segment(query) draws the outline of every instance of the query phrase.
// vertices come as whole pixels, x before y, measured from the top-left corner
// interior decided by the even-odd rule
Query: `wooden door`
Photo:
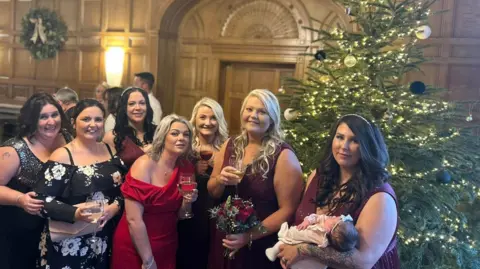
[[[243,100],[250,91],[256,89],[267,89],[276,94],[281,86],[282,77],[293,77],[295,72],[295,64],[274,64],[252,63],[223,63],[221,73],[219,100],[223,107],[229,130],[230,136],[235,135],[240,133],[240,111]]]

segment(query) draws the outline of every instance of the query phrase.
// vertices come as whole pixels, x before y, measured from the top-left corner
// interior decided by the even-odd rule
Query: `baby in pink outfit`
[[[285,244],[293,245],[303,243],[312,243],[322,247],[331,246],[337,250],[342,252],[352,250],[358,244],[358,232],[355,228],[353,221],[350,215],[332,216],[312,214],[304,218],[303,222],[297,226],[288,227],[288,223],[283,223],[278,233],[279,241],[271,248],[266,249],[266,255],[271,261],[275,261],[279,252],[280,245]],[[292,265],[291,269],[326,268],[326,265],[322,264],[314,259],[304,259]]]

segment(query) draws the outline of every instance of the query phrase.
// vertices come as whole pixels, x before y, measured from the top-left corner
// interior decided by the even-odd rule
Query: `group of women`
[[[108,113],[100,102],[90,99],[79,101],[73,114],[71,127],[57,102],[47,93],[35,93],[23,106],[19,120],[20,133],[0,147],[0,214],[9,217],[0,222],[0,261],[3,268],[42,268],[47,269],[104,268],[181,269],[185,268],[214,269],[287,268],[301,259],[317,259],[332,268],[399,268],[396,244],[397,209],[395,195],[387,180],[388,153],[380,131],[373,123],[356,114],[342,116],[332,128],[324,159],[319,162],[319,167],[309,176],[305,187],[300,164],[292,148],[284,141],[277,97],[267,90],[252,90],[245,99],[240,110],[241,134],[230,138],[221,106],[213,99],[203,98],[194,107],[190,121],[174,114],[164,117],[157,127],[153,122],[153,112],[146,92],[138,88],[128,88],[121,93],[114,115],[114,128],[104,133],[104,124]],[[264,250],[276,244],[278,230],[283,222],[299,223],[310,213],[337,215],[352,215],[360,236],[358,248],[349,252],[340,252],[329,247],[321,249],[312,245],[283,246],[276,263],[267,259]],[[225,234],[216,229],[207,211],[233,194],[252,201],[264,228],[261,232],[257,229],[241,234]],[[88,228],[96,220],[97,233],[77,231],[59,239],[57,235],[59,223]],[[93,197],[101,197],[105,204],[101,218],[95,220],[88,202]],[[197,189],[185,194],[178,187],[179,179],[186,176],[197,182]],[[243,178],[234,173],[234,163],[240,163],[246,168]],[[235,251],[235,258],[223,257],[225,247]],[[183,220],[184,212],[193,210],[193,218]]]

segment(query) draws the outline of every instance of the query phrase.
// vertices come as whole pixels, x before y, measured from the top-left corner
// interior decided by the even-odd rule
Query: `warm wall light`
[[[105,54],[105,63],[106,79],[108,84],[112,87],[117,86],[121,86],[122,79],[124,66],[124,58],[125,52],[123,48],[119,47],[109,47]]]

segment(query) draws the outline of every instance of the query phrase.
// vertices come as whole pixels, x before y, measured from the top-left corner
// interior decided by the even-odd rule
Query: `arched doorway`
[[[345,18],[338,14],[344,11],[330,1],[306,0],[289,1],[279,0],[233,0],[229,1],[207,0],[177,0],[172,2],[163,12],[162,16],[159,43],[158,74],[162,102],[167,112],[174,112],[188,117],[196,101],[205,96],[218,100],[223,106],[232,130],[238,129],[238,121],[234,121],[239,111],[238,103],[254,87],[267,88],[275,92],[279,88],[281,76],[303,77],[307,61],[301,54],[307,50],[313,38],[312,34],[302,27],[333,27],[337,24],[347,25]],[[319,11],[319,7],[323,12],[318,12],[316,20],[311,20],[309,10]]]

